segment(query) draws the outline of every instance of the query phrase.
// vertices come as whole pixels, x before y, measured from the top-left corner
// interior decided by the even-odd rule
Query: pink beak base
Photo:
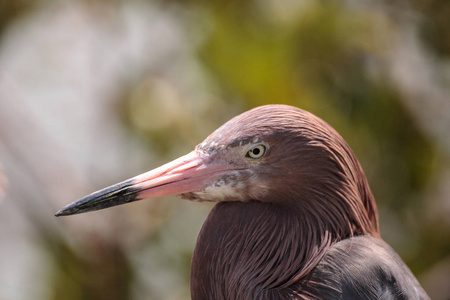
[[[106,208],[140,200],[156,197],[170,195],[176,195],[201,191],[213,183],[222,175],[229,170],[226,166],[212,163],[207,164],[197,151],[192,152],[162,166],[150,171],[93,193],[83,198],[68,205],[56,213],[55,216],[63,216],[77,214]]]

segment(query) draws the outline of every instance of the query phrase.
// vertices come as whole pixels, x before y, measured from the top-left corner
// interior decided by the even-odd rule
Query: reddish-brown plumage
[[[176,193],[189,200],[219,202],[210,213],[199,235],[191,266],[191,292],[194,299],[427,299],[426,295],[412,274],[392,249],[380,239],[377,208],[362,168],[348,145],[336,131],[324,121],[301,109],[283,105],[269,105],[253,109],[234,118],[215,131],[191,153],[164,166],[88,196],[61,210],[57,215],[67,215],[116,205],[150,197]]]
[[[271,148],[259,165],[258,180],[268,187],[268,193],[258,199],[248,198],[249,202],[230,202],[217,204],[208,217],[199,236],[192,263],[192,290],[194,299],[206,299],[214,295],[207,294],[197,297],[197,290],[207,282],[216,289],[223,287],[237,294],[227,294],[226,299],[249,299],[258,289],[265,290],[286,288],[298,281],[313,269],[333,244],[341,240],[355,235],[368,234],[379,237],[377,208],[363,171],[350,148],[337,132],[326,123],[308,112],[288,106],[276,105],[259,107],[235,117],[210,135],[199,147],[203,152],[215,151],[243,143],[257,141],[267,143]],[[224,271],[231,269],[230,276]]]

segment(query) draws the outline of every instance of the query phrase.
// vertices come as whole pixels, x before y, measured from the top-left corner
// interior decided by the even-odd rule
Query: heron
[[[236,116],[213,132],[191,152],[158,168],[93,193],[68,205],[56,213],[56,216],[72,215],[106,208],[144,199],[168,195],[177,195],[187,200],[216,202],[206,219],[198,236],[191,262],[190,289],[193,300],[212,299],[223,300],[238,299],[430,299],[403,260],[380,236],[377,206],[362,168],[350,147],[332,127],[320,118],[302,109],[285,105],[264,105]]]

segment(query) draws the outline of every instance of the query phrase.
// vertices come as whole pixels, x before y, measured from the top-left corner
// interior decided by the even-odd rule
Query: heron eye
[[[251,158],[256,159],[260,158],[264,155],[266,151],[266,147],[264,145],[260,144],[253,147],[247,152],[246,156]]]

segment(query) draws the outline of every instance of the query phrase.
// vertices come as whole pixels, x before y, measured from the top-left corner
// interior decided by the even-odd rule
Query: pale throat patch
[[[245,188],[246,190],[246,185],[245,181],[239,181],[239,173],[237,170],[236,172],[232,172],[221,178],[217,181],[205,188],[204,190],[192,193],[196,196],[198,201],[212,201],[216,202],[221,201],[243,201],[246,195]]]
[[[181,197],[194,201],[210,201],[214,202],[227,201],[238,201],[245,202],[253,200],[261,200],[269,191],[269,186],[268,186],[262,182],[258,181],[253,172],[247,173],[245,177],[238,171],[229,173],[204,189],[204,190],[183,195]]]

